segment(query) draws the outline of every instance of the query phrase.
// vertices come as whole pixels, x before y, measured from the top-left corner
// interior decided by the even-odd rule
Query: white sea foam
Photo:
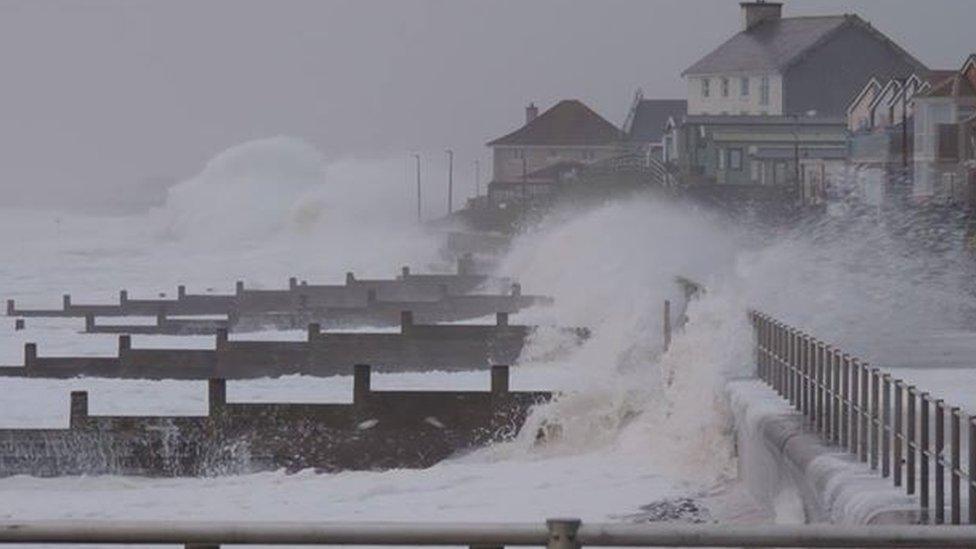
[[[514,387],[560,390],[565,396],[534,413],[521,438],[424,470],[328,475],[271,473],[238,478],[167,480],[134,479],[0,480],[0,516],[23,518],[98,516],[226,518],[303,518],[529,520],[562,513],[600,520],[634,511],[638,505],[671,495],[696,495],[734,475],[730,422],[721,389],[727,378],[751,373],[751,334],[745,313],[758,306],[870,358],[901,334],[961,326],[972,308],[957,247],[920,246],[884,214],[842,209],[826,219],[777,233],[737,227],[692,208],[647,198],[608,203],[585,211],[560,211],[518,239],[499,269],[518,278],[527,290],[554,295],[555,306],[521,313],[518,322],[590,327],[593,336],[577,350],[554,329],[540,330],[513,371]],[[171,202],[148,218],[97,219],[17,213],[4,217],[0,246],[16,260],[0,266],[0,288],[35,305],[57,306],[60,292],[109,299],[124,284],[134,293],[154,295],[184,281],[194,290],[230,291],[235,277],[266,287],[282,287],[288,275],[300,275],[314,282],[337,281],[346,269],[374,276],[392,275],[401,262],[421,269],[436,262],[437,240],[416,227],[398,162],[327,161],[301,142],[279,138],[243,145],[218,156],[196,176],[174,189]],[[70,388],[91,389],[93,412],[109,400],[115,412],[196,413],[205,393],[197,384],[178,382],[25,381],[22,387],[0,379],[4,404],[18,423],[26,422],[41,406],[59,410],[45,421],[61,421]],[[79,335],[73,321],[29,320],[26,332],[0,331],[0,363],[18,361],[27,337],[63,353],[111,352],[113,339]],[[238,384],[242,397],[302,400],[347,393],[348,378],[312,381],[299,377]],[[661,350],[662,301],[681,302],[677,274],[705,283],[709,292],[687,310],[689,322],[666,354]],[[427,387],[475,389],[488,384],[481,374],[436,373],[421,376]],[[393,376],[390,383],[419,384],[419,378]],[[951,229],[942,241],[957,238]]]

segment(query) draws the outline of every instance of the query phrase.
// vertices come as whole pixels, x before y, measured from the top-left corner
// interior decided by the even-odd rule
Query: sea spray
[[[563,391],[561,399],[539,408],[514,446],[492,450],[510,458],[520,454],[539,457],[579,453],[631,452],[646,456],[661,472],[678,478],[721,479],[734,475],[732,427],[723,388],[729,378],[753,375],[752,331],[746,319],[749,308],[767,309],[816,335],[870,359],[888,357],[898,341],[921,332],[961,328],[973,314],[972,268],[962,248],[961,227],[949,216],[933,225],[931,210],[881,209],[845,203],[799,218],[792,227],[735,224],[674,203],[649,199],[609,203],[588,211],[559,212],[519,238],[501,268],[530,287],[544,288],[557,300],[552,308],[523,314],[532,321],[569,323],[590,327],[593,336],[582,347],[556,359],[562,374],[553,377],[553,388]],[[681,275],[706,284],[708,293],[689,305],[687,326],[676,335],[669,351],[661,353],[661,302],[680,299],[673,277]],[[538,338],[525,350],[519,368],[536,368],[558,353],[545,346],[561,344],[552,338]]]
[[[370,276],[393,276],[401,265],[413,264],[417,270],[429,269],[437,261],[438,237],[425,231],[413,217],[411,188],[403,186],[400,161],[391,160],[326,159],[310,145],[296,138],[277,137],[236,145],[213,158],[199,174],[171,188],[166,205],[153,213],[162,239],[180,249],[196,253],[221,248],[237,250],[246,257],[258,257],[270,264],[289,264],[293,274],[338,281],[348,269]]]

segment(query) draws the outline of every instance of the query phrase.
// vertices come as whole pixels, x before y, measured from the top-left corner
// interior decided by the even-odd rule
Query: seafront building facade
[[[741,3],[743,30],[682,72],[687,84],[687,115],[672,129],[676,149],[675,168],[684,183],[706,185],[789,185],[804,203],[823,201],[834,174],[844,174],[849,151],[847,112],[853,97],[870,77],[885,78],[929,72],[925,66],[861,18],[852,14],[810,17],[782,17],[782,3],[757,1]]]

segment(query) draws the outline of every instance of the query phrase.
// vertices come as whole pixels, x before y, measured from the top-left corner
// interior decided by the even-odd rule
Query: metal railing
[[[957,525],[962,522],[961,488],[964,484],[968,491],[967,522],[976,525],[976,485],[972,474],[976,469],[976,417],[966,416],[968,457],[968,466],[964,471],[961,460],[963,412],[905,382],[761,312],[751,311],[750,315],[756,338],[756,356],[758,375],[807,419],[809,425],[825,442],[845,449],[875,470],[879,469],[883,478],[891,478],[895,487],[903,487],[908,495],[918,495],[922,521],[944,524],[948,507],[950,524]],[[949,444],[947,448],[945,422],[947,414],[949,418]],[[946,506],[946,474],[948,470],[949,504]],[[934,468],[934,481],[929,477]]]
[[[577,519],[551,519],[544,523],[472,524],[468,523],[340,523],[278,522],[172,522],[68,521],[0,522],[0,543],[90,544],[109,545],[113,544],[182,545],[189,549],[213,549],[223,544],[244,545],[334,545],[464,546],[481,549],[498,549],[508,546],[543,546],[549,549],[579,549],[584,546],[614,547],[976,547],[976,526],[847,526],[823,524],[817,525],[716,525],[656,523],[650,524],[583,524]]]

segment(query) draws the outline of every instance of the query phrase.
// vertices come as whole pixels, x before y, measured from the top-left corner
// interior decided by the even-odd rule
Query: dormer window
[[[722,97],[729,97],[729,79],[724,76],[721,80],[721,93]]]
[[[702,97],[706,98],[710,97],[710,78],[703,78],[701,81],[701,93]]]

